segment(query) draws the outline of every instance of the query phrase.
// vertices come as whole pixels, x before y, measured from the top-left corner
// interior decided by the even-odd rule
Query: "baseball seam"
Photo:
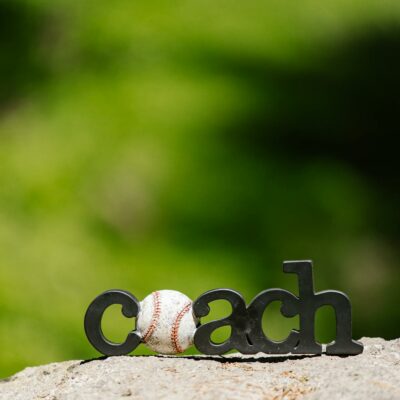
[[[157,291],[155,292],[154,292],[152,296],[153,300],[153,313],[151,322],[149,326],[145,332],[143,336],[143,342],[146,342],[152,335],[157,326],[161,311],[160,293]]]
[[[171,332],[171,340],[172,346],[174,349],[176,353],[181,353],[184,351],[180,345],[179,342],[179,328],[181,321],[184,316],[191,308],[191,302],[187,303],[177,315],[173,324]]]

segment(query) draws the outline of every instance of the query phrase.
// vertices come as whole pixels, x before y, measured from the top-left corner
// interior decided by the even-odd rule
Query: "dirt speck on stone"
[[[68,361],[44,366],[27,368],[13,376],[0,381],[0,400],[71,400],[96,399],[100,400],[127,399],[220,399],[307,400],[344,400],[348,399],[373,400],[400,400],[400,339],[389,341],[377,338],[363,338],[364,352],[360,355],[351,357],[282,355],[278,356],[259,354],[252,356],[233,354],[222,357],[216,356],[158,357],[152,356],[112,357],[83,362],[79,361]]]

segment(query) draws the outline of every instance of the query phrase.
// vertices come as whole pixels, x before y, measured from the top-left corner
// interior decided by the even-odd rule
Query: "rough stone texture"
[[[288,400],[301,399],[357,399],[368,400],[400,399],[400,339],[389,341],[365,338],[360,340],[365,344],[364,354],[351,357],[315,356],[268,356],[261,354],[255,357],[235,354],[224,357],[195,356],[187,357],[161,356],[112,357],[83,362],[79,361],[70,361],[37,367],[28,368],[11,377],[0,382],[0,399],[24,400],[35,399],[57,400],[88,399],[156,399],[161,398],[184,399],[284,399]]]

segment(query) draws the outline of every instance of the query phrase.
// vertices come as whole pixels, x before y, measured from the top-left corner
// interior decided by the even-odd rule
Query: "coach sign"
[[[312,261],[288,261],[283,264],[284,273],[295,273],[298,277],[299,291],[298,297],[288,291],[281,289],[268,289],[260,293],[247,306],[241,294],[231,289],[216,289],[204,293],[193,302],[182,293],[166,290],[154,292],[139,303],[131,293],[120,290],[111,290],[103,293],[92,302],[85,315],[85,331],[90,342],[97,350],[106,355],[121,355],[130,353],[142,342],[155,351],[166,354],[179,354],[193,343],[198,350],[205,354],[216,355],[225,353],[233,349],[245,354],[254,354],[260,352],[271,354],[322,354],[322,345],[315,340],[314,327],[316,311],[321,307],[327,305],[333,307],[336,317],[336,340],[326,346],[326,355],[355,355],[361,353],[363,349],[362,343],[352,340],[351,327],[352,323],[350,299],[343,293],[334,290],[330,290],[314,293]],[[291,331],[285,340],[278,342],[273,341],[266,336],[262,328],[262,316],[266,308],[272,301],[281,301],[281,314],[287,318],[299,315],[300,329]],[[124,343],[114,343],[105,338],[101,329],[102,316],[107,307],[114,304],[122,304],[122,314],[128,318],[137,317],[136,329],[128,334]],[[201,319],[210,313],[209,303],[216,300],[228,300],[232,307],[232,313],[226,318],[202,324]],[[231,336],[224,343],[214,343],[211,338],[212,331],[224,326],[231,326]]]

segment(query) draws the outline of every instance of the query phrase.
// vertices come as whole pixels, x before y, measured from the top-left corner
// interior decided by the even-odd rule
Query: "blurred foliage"
[[[400,1],[309,1],[198,2],[67,1],[1,0],[0,5],[0,219],[0,376],[8,375],[26,366],[73,358],[89,358],[97,356],[84,337],[82,318],[88,303],[101,291],[115,287],[131,290],[140,300],[155,289],[169,288],[179,290],[194,298],[210,288],[231,287],[241,291],[249,301],[259,290],[277,286],[296,291],[295,277],[282,275],[282,260],[311,258],[315,261],[316,289],[342,289],[352,297],[354,312],[354,336],[399,337],[398,289],[400,282],[397,261],[399,254],[400,201],[398,156],[400,96]],[[283,338],[299,321],[284,319],[275,306],[265,312],[265,330],[274,339]],[[106,316],[104,331],[117,341],[133,324],[113,308]],[[333,314],[330,309],[317,312],[317,336],[322,342],[333,339]],[[214,304],[213,318],[230,312],[225,304]],[[222,340],[227,331],[215,337]]]

